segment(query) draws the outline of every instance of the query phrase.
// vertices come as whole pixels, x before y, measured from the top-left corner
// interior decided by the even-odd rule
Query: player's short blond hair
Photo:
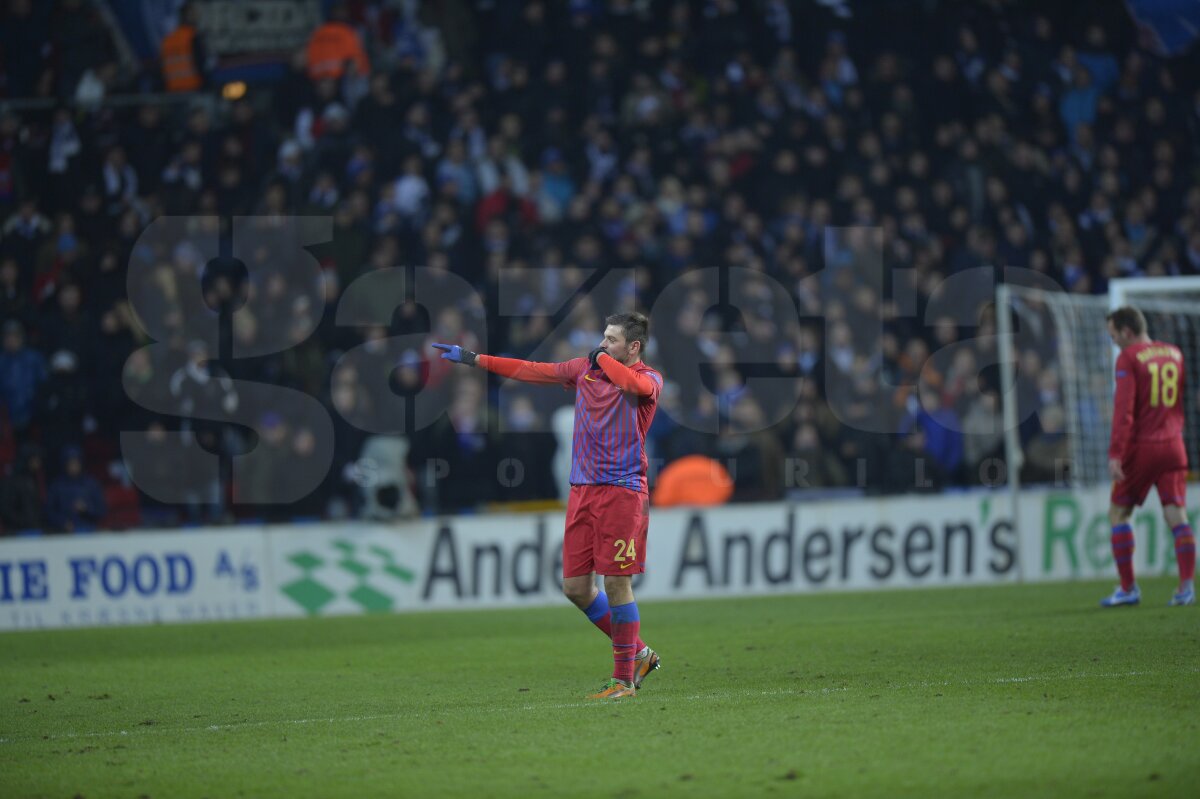
[[[1147,322],[1141,311],[1135,307],[1126,305],[1113,310],[1107,314],[1106,319],[1112,323],[1114,328],[1118,330],[1125,328],[1137,335],[1141,335],[1147,332]]]

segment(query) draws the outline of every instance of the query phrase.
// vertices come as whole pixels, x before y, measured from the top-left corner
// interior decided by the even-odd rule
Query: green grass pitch
[[[609,675],[607,641],[570,606],[545,609],[18,633],[0,637],[0,797],[159,797],[568,796],[636,797],[786,795],[859,797],[1196,796],[1199,784],[1200,608],[1165,608],[1172,584],[1163,579],[1144,581],[1142,607],[1103,611],[1095,606],[1110,582],[820,595],[644,604],[643,630],[666,664],[632,701],[600,704],[582,699]]]

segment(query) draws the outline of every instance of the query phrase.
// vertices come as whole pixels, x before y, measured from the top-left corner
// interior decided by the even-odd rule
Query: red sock
[[[1111,544],[1114,560],[1120,577],[1121,587],[1126,592],[1134,586],[1133,560],[1134,542],[1132,528],[1128,523],[1112,526]]]
[[[593,622],[596,627],[602,631],[605,635],[611,639],[613,635],[612,631],[611,620],[612,615],[611,611]],[[636,641],[636,647],[635,654],[643,649],[646,645],[639,635]]]
[[[1184,523],[1173,528],[1176,558],[1181,582],[1192,581],[1194,577],[1196,552],[1195,551],[1195,540],[1189,523]]]
[[[632,602],[625,605],[612,607],[612,642],[614,662],[613,677],[626,683],[633,683],[634,663],[638,649],[640,621],[636,604]]]
[[[612,638],[611,612],[606,594],[601,591],[596,596],[590,606],[583,611],[590,621],[608,637]],[[639,652],[645,647],[645,643],[639,637],[636,642],[636,651]]]

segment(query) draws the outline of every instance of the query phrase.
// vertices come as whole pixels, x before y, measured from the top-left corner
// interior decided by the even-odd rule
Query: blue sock
[[[632,602],[622,605],[612,606],[611,610],[614,623],[629,623],[641,620],[640,619],[636,602]]]
[[[600,591],[590,605],[583,611],[589,620],[595,623],[604,617],[610,610],[608,598],[605,592]]]

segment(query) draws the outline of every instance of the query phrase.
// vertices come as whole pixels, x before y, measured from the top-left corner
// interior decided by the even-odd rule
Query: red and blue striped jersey
[[[574,365],[577,377],[575,382],[576,394],[572,454],[569,480],[570,484],[601,484],[622,486],[641,492],[647,492],[647,458],[645,450],[646,436],[655,413],[663,377],[644,363],[637,363],[629,370],[647,376],[652,384],[650,396],[641,396],[622,390],[601,370],[588,371],[588,359],[579,358],[562,365]]]
[[[647,493],[647,458],[645,450],[646,437],[655,413],[663,379],[660,373],[640,361],[629,368],[607,356],[600,357],[601,369],[590,371],[587,357],[556,363],[538,363],[480,354],[477,363],[485,369],[526,382],[559,384],[576,389],[573,439],[569,483],[615,485]]]

